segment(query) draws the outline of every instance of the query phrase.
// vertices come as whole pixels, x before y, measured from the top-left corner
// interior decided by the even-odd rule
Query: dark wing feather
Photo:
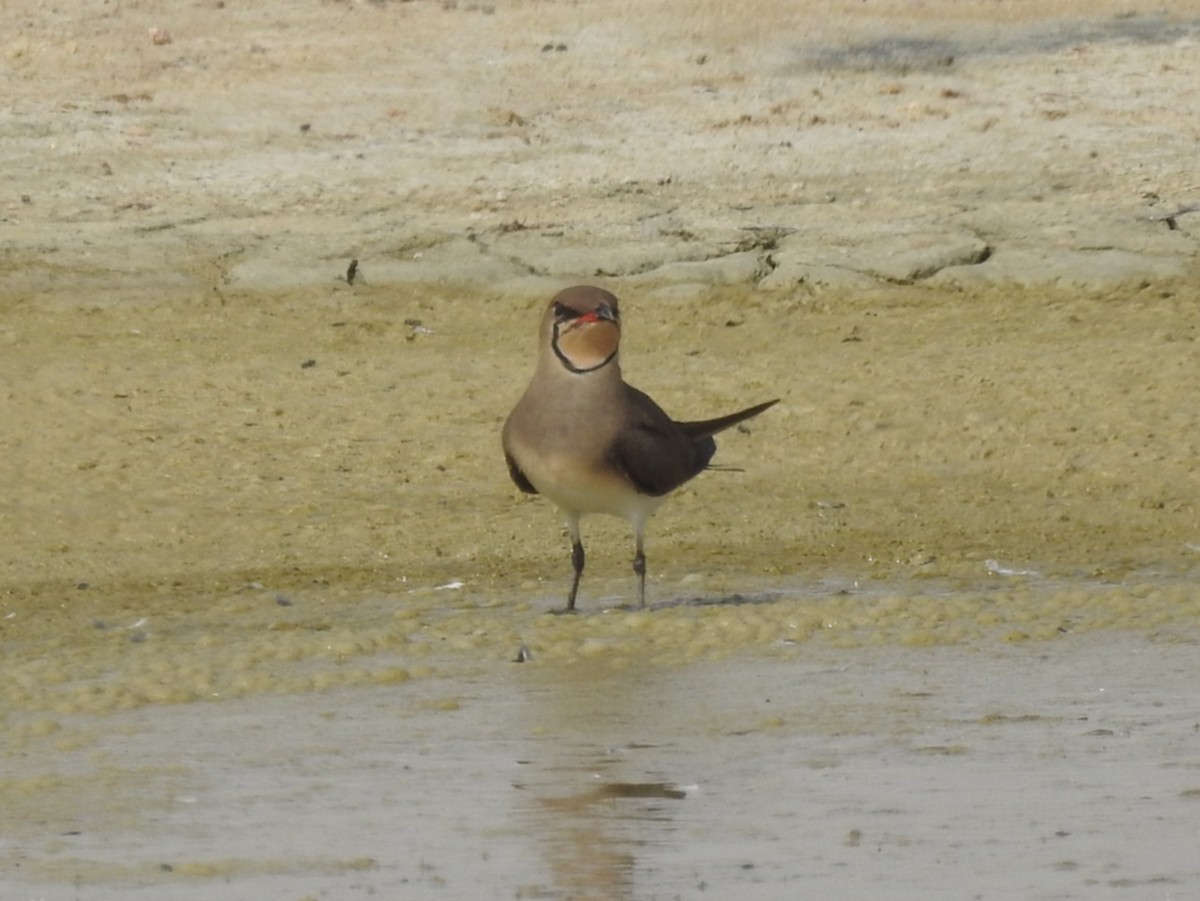
[[[657,404],[642,392],[627,386],[633,401],[631,419],[609,447],[606,456],[608,462],[621,472],[640,493],[655,496],[665,495],[702,471],[715,452],[716,446],[711,437],[703,436],[692,437],[682,431]]]
[[[725,416],[702,421],[674,422],[645,394],[629,386],[637,413],[636,419],[623,430],[608,451],[608,461],[626,476],[639,492],[653,496],[665,495],[703,471],[708,465],[717,450],[713,435],[761,413],[779,401],[774,399]]]
[[[537,490],[519,467],[514,458],[506,451],[505,458],[511,479],[522,492],[529,494],[538,494]]]
[[[608,461],[629,480],[640,493],[653,496],[665,495],[702,471],[715,450],[715,441],[710,438],[693,441],[675,429],[664,431],[650,425],[644,424],[624,429],[610,447],[607,456]]]

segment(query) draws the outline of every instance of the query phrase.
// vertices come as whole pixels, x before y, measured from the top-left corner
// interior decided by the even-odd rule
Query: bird
[[[510,478],[523,493],[543,495],[562,510],[571,542],[573,576],[564,611],[573,613],[586,559],[579,522],[586,513],[608,514],[628,520],[636,542],[633,569],[637,577],[639,606],[645,607],[645,529],[648,520],[670,493],[710,466],[717,447],[713,435],[760,414],[778,402],[779,397],[720,417],[698,421],[674,421],[651,397],[623,381],[619,358],[621,323],[618,298],[604,288],[579,284],[562,290],[550,300],[540,322],[538,358],[533,378],[503,425],[501,440]]]

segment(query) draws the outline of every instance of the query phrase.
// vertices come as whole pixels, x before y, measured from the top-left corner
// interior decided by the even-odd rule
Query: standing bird
[[[563,511],[572,543],[573,580],[565,609],[573,612],[585,560],[579,521],[585,513],[604,513],[627,519],[633,528],[636,544],[633,568],[638,578],[638,601],[645,606],[644,528],[648,519],[672,491],[707,468],[717,448],[712,435],[759,414],[779,401],[771,400],[719,418],[692,422],[674,422],[651,398],[623,381],[618,358],[620,327],[618,299],[607,291],[587,285],[565,289],[552,299],[541,321],[538,362],[532,381],[503,426],[502,443],[511,478],[522,492],[544,494]]]

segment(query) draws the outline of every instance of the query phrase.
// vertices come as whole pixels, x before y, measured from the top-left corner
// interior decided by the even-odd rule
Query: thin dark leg
[[[568,596],[566,609],[572,612],[575,608],[576,596],[585,564],[585,554],[583,545],[579,538],[574,538],[572,546],[572,562],[574,573],[571,588]]]
[[[638,578],[638,587],[639,605],[645,607],[645,578],[646,562],[643,547],[643,541],[641,533],[636,536],[636,551],[633,563],[633,569]]]

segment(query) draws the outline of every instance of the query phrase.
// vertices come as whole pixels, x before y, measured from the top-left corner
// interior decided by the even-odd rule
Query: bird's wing
[[[608,448],[606,458],[611,465],[623,474],[640,493],[655,496],[665,495],[702,471],[715,452],[715,442],[708,436],[691,437],[683,432],[655,402],[638,390],[628,386],[629,417]]]
[[[538,494],[537,490],[532,484],[522,470],[521,470],[513,456],[506,451],[505,458],[511,479],[522,492],[529,494]]]

